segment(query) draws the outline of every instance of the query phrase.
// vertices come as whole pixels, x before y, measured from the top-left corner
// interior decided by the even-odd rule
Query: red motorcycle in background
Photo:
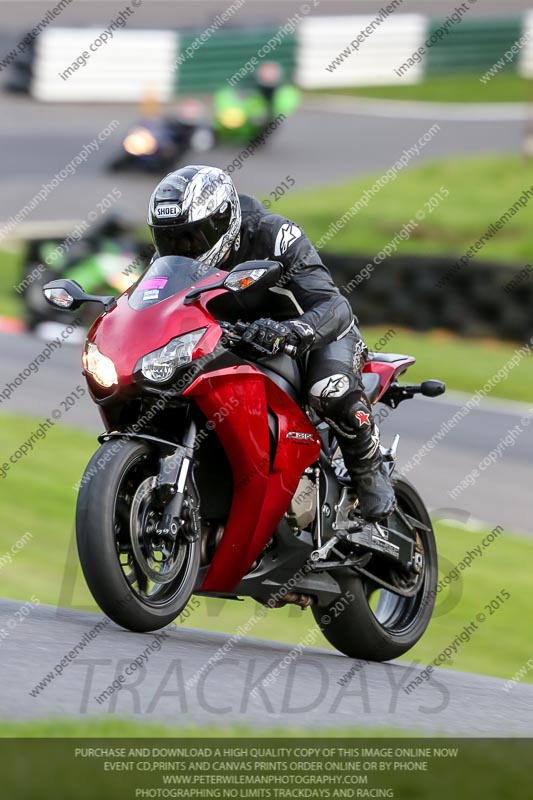
[[[99,607],[118,624],[133,631],[153,631],[168,624],[181,614],[192,594],[229,598],[250,597],[270,607],[293,603],[310,610],[330,644],[349,656],[379,661],[400,657],[419,640],[431,619],[437,583],[437,552],[430,517],[416,489],[400,476],[394,480],[398,506],[386,525],[367,522],[359,513],[357,496],[349,483],[333,430],[305,406],[300,363],[287,352],[274,356],[241,340],[248,324],[264,314],[285,320],[297,314],[288,294],[276,288],[282,272],[279,262],[249,261],[227,273],[181,257],[159,257],[137,283],[118,298],[88,296],[74,280],[54,280],[43,289],[49,303],[72,311],[86,301],[100,302],[105,310],[90,329],[83,356],[83,367],[93,401],[98,403],[106,431],[81,480],[76,519],[78,551],[86,581]],[[436,396],[445,390],[439,381],[403,386],[396,380],[416,360],[410,356],[372,353],[363,375],[367,397],[393,407],[416,394]],[[397,441],[383,454],[392,473]]]

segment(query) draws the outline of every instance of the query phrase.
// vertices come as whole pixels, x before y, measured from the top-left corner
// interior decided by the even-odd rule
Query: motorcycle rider
[[[282,216],[272,213],[254,197],[238,193],[229,174],[215,167],[192,165],[170,173],[156,186],[149,203],[148,222],[158,256],[179,255],[196,259],[208,267],[219,267],[228,270],[245,261],[253,259],[271,259],[280,262],[284,268],[282,286],[291,291],[302,312],[298,318],[283,323],[269,318],[260,319],[249,326],[243,338],[275,353],[288,344],[296,347],[296,357],[307,356],[306,381],[309,403],[335,430],[346,468],[358,496],[361,512],[366,519],[378,521],[386,519],[394,507],[395,495],[380,450],[379,433],[364,391],[361,374],[368,352],[347,299],[341,294],[315,249],[300,227]]]

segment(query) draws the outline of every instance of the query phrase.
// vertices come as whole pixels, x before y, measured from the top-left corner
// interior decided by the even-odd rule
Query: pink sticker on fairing
[[[163,289],[168,281],[168,277],[161,277],[159,278],[150,278],[142,282],[138,288],[143,291],[157,289]]]

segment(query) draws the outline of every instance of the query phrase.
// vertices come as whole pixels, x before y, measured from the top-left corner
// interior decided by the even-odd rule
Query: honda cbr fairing
[[[144,356],[167,345],[173,339],[189,332],[204,330],[193,351],[189,369],[203,356],[198,375],[186,383],[181,396],[197,405],[210,425],[219,410],[233,405],[234,410],[217,423],[215,431],[229,461],[233,478],[233,496],[223,536],[201,587],[202,592],[231,592],[247,572],[268,543],[294,495],[304,470],[319,458],[321,443],[318,434],[296,402],[256,366],[233,356],[231,365],[220,367],[220,359],[212,357],[224,333],[208,309],[210,300],[229,291],[219,287],[203,294],[190,305],[184,301],[192,286],[197,288],[219,282],[227,273],[211,270],[189,259],[164,258],[158,260],[139,282],[119,298],[116,306],[97,320],[89,334],[88,341],[96,345],[100,353],[114,361],[118,383],[105,390],[87,375],[91,391],[100,408],[107,431],[111,429],[105,405],[127,402],[133,395],[168,390],[173,385],[148,385],[146,378],[140,378],[139,364]]]

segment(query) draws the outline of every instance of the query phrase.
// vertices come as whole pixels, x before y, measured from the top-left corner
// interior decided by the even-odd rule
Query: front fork
[[[186,431],[183,444],[177,446],[174,452],[167,456],[163,456],[160,461],[160,469],[155,489],[155,495],[163,509],[162,518],[158,532],[163,536],[175,539],[179,533],[189,542],[196,541],[200,535],[199,499],[196,484],[194,478],[194,448],[197,430],[195,422],[191,421]]]

